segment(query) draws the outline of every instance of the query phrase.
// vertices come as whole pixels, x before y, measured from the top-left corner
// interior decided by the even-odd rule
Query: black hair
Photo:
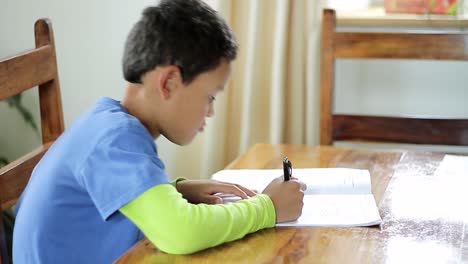
[[[134,25],[127,38],[123,58],[123,73],[126,80],[132,83],[141,83],[141,77],[147,72],[161,65],[177,65],[182,73],[183,83],[189,83],[195,79],[197,75],[215,68],[220,65],[223,59],[229,62],[235,59],[238,47],[233,33],[224,20],[210,7],[205,3],[199,0],[161,0],[157,6],[148,7],[143,11],[141,19]]]

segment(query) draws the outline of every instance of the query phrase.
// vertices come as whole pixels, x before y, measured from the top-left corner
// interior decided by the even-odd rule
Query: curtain
[[[204,133],[197,136],[193,143],[187,147],[180,147],[169,144],[165,139],[159,140],[160,155],[167,165],[167,169],[171,177],[209,178],[212,173],[223,168],[255,143],[285,143],[314,145],[318,143],[319,111],[319,61],[321,1],[299,0],[205,0],[224,17],[235,33],[239,44],[239,51],[237,59],[233,63],[231,78],[224,91],[215,101],[215,117],[209,119]]]

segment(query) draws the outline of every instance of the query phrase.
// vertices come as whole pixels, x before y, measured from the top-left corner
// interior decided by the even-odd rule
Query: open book
[[[275,226],[334,226],[338,227],[361,226],[368,226],[377,225],[382,222],[374,197],[371,191],[371,181],[369,172],[365,170],[341,168],[319,168],[315,169],[294,169],[293,175],[308,186],[305,192],[302,214],[297,221],[281,223]],[[212,178],[216,180],[240,184],[251,189],[261,192],[273,179],[282,175],[283,173],[281,169],[269,170],[223,170],[214,174]],[[221,194],[220,196],[227,202],[236,201],[235,197]]]

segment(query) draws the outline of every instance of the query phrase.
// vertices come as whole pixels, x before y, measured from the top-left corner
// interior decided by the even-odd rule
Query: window
[[[322,0],[325,7],[337,10],[338,25],[351,26],[376,26],[421,27],[441,27],[461,29],[468,27],[468,1],[462,0]]]

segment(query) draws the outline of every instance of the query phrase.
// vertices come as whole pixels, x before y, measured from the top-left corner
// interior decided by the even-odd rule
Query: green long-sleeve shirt
[[[170,184],[160,184],[151,188],[121,208],[120,211],[138,226],[150,241],[163,251],[172,254],[187,254],[241,238],[247,234],[265,228],[274,226],[276,217],[273,204],[269,196],[262,194],[233,203],[213,205],[203,204],[191,204]]]

